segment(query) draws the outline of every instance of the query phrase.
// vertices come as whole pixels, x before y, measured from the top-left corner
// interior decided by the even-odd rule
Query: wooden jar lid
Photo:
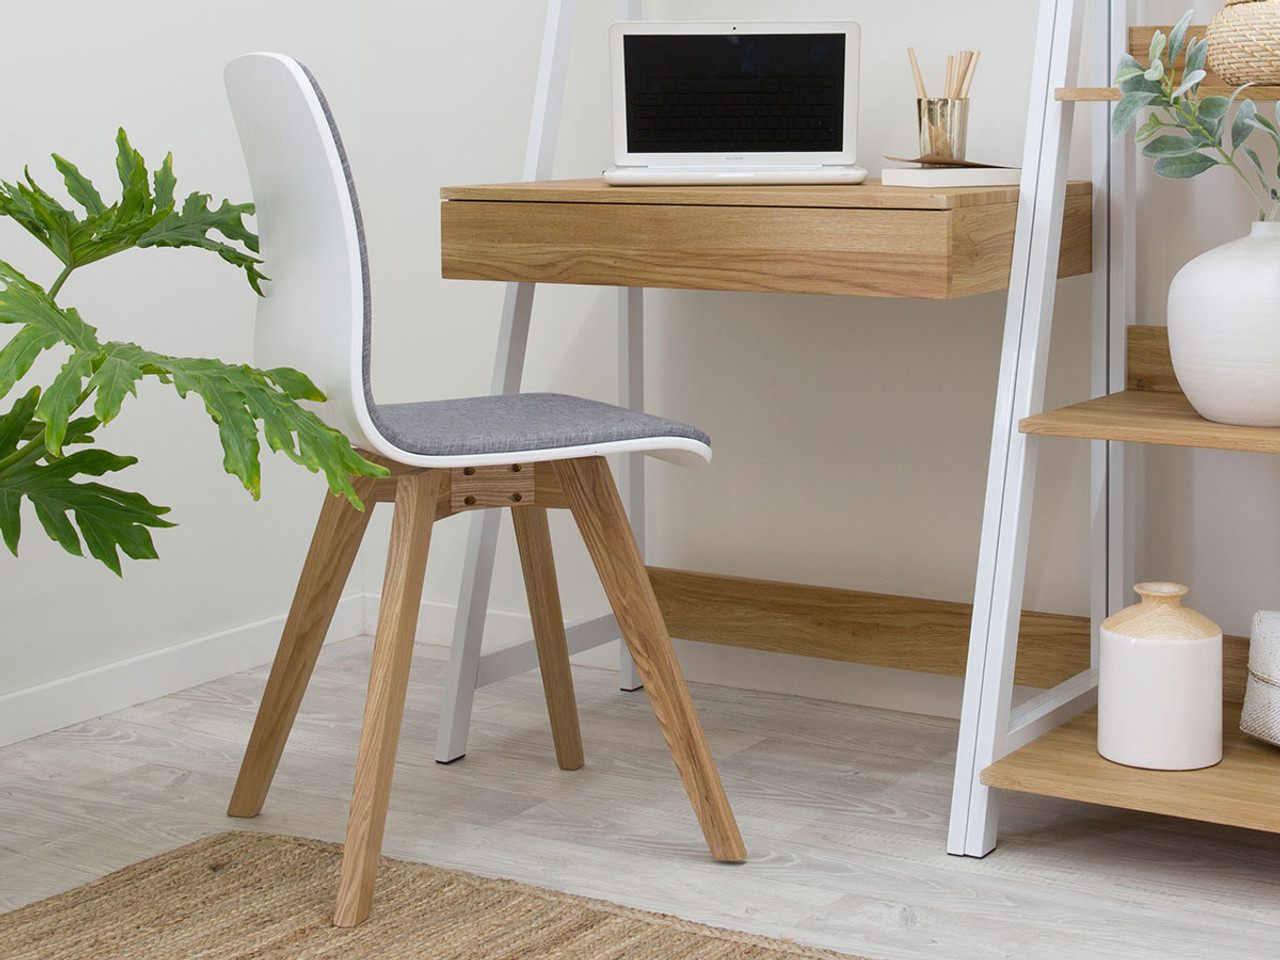
[[[1181,600],[1190,590],[1184,585],[1165,582],[1148,582],[1135,585],[1134,589],[1141,598],[1140,602],[1117,612],[1102,622],[1101,628],[1112,633],[1139,639],[1181,641],[1209,639],[1220,636],[1222,632],[1219,626],[1203,614],[1182,605]]]

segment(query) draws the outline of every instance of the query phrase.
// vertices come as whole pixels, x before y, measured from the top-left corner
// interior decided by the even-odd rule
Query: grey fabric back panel
[[[336,146],[351,199],[359,245],[363,290],[363,337],[362,376],[364,395],[371,419],[381,434],[398,448],[414,454],[444,456],[500,453],[606,443],[612,441],[670,437],[691,439],[709,445],[707,434],[686,424],[608,404],[560,394],[517,394],[401,404],[377,405],[371,390],[372,302],[368,254],[360,206],[349,162],[335,119],[318,81],[305,65],[299,64],[315,91]]]

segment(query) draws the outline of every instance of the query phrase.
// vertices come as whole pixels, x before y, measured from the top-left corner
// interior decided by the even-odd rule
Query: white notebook
[[[859,26],[852,22],[627,22],[614,24],[610,29],[614,166],[603,175],[610,184],[861,183],[867,172],[856,165],[859,52]]]

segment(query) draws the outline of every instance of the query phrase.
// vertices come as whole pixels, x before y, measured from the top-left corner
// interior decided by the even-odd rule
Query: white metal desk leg
[[[981,771],[1006,751],[1035,471],[1034,444],[1018,431],[1019,420],[1042,409],[1061,232],[1071,114],[1070,105],[1054,100],[1054,88],[1070,85],[1076,74],[1079,30],[1083,5],[1077,0],[1042,0],[1041,6],[999,380],[960,729],[948,843],[949,853],[982,857],[995,846],[998,815],[998,796],[981,782]]]
[[[472,519],[455,625],[451,657],[439,727],[436,761],[446,763],[464,756],[476,682],[496,550],[500,515],[498,511],[478,511]],[[576,0],[548,0],[522,176],[528,182],[550,177],[561,112]],[[495,394],[519,392],[525,356],[534,290],[533,283],[509,283],[506,292],[490,393]]]
[[[501,510],[476,511],[472,517],[463,569],[464,573],[457,607],[450,659],[440,717],[435,760],[441,763],[452,762],[465,754],[499,533]],[[491,393],[518,392],[525,357],[534,291],[532,283],[507,284]]]
[[[619,355],[619,401],[622,406],[638,411],[644,410],[644,345],[643,288],[618,288]],[[645,557],[645,458],[643,454],[628,454],[623,456],[619,487],[641,556]],[[641,689],[642,683],[625,643],[619,643],[619,687],[626,692]]]

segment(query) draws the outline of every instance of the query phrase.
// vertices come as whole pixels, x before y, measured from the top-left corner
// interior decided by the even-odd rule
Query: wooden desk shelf
[[[443,188],[441,192],[442,274],[446,278],[943,299],[1003,289],[1008,283],[1018,196],[1017,187],[934,190],[885,187],[874,181],[858,186],[611,187],[596,179]],[[1067,189],[1059,276],[1085,275],[1091,268],[1091,190],[1089,182],[1072,182]]]

